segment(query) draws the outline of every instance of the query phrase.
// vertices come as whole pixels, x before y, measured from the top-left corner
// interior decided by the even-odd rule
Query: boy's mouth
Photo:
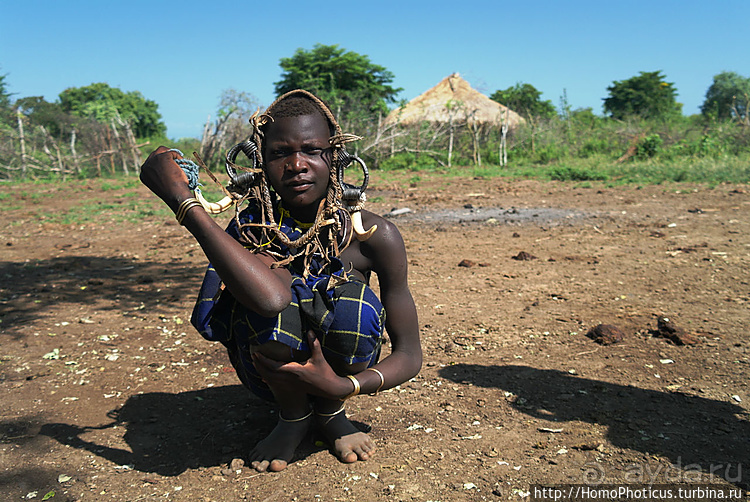
[[[296,180],[288,183],[287,186],[289,190],[299,192],[305,191],[313,185],[312,181],[302,180]]]

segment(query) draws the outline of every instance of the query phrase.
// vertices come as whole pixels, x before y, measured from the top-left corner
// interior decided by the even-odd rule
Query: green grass
[[[585,159],[568,159],[543,165],[528,163],[513,163],[505,167],[490,165],[462,167],[454,167],[442,170],[430,170],[431,173],[448,177],[472,177],[485,178],[502,177],[512,179],[530,179],[582,182],[603,182],[612,186],[628,184],[655,185],[669,182],[684,183],[699,183],[713,185],[724,183],[741,184],[750,183],[750,157],[727,157],[717,158],[699,158],[668,160],[653,159],[630,161],[618,163],[611,159],[603,157],[593,157]],[[415,179],[419,177],[412,168],[399,171]],[[392,170],[387,173],[393,178],[398,170]]]
[[[106,219],[114,223],[127,221],[136,223],[145,219],[155,218],[160,219],[172,216],[172,211],[158,200],[138,200],[126,199],[123,203],[109,202],[90,202],[79,205],[72,209],[52,213],[46,212],[38,213],[39,221],[68,225],[74,224],[78,225]]]
[[[447,185],[457,178],[473,178],[488,179],[498,177],[510,180],[525,179],[568,182],[579,188],[590,188],[594,186],[647,185],[693,184],[697,183],[713,187],[721,183],[740,184],[750,183],[750,156],[686,157],[675,159],[655,157],[643,160],[632,160],[621,163],[603,155],[594,155],[584,159],[568,159],[543,165],[529,162],[517,162],[504,167],[493,165],[473,166],[433,167],[421,171],[417,165],[405,165],[387,170],[373,169],[371,173],[376,185],[394,185],[406,188],[428,178],[442,178]],[[84,180],[75,179],[37,180],[31,182],[0,185],[0,209],[7,211],[29,207],[40,221],[64,224],[85,224],[93,221],[126,222],[172,218],[172,213],[159,199],[143,190],[136,175]],[[51,212],[45,208],[47,200],[71,192],[80,194],[80,203],[73,208]],[[203,188],[204,196],[212,202],[224,196],[220,189],[209,180]],[[384,197],[373,197],[372,202],[384,202]]]

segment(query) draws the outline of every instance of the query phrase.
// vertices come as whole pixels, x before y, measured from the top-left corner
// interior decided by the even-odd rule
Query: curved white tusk
[[[351,214],[352,224],[355,236],[359,241],[365,241],[371,237],[377,229],[378,225],[374,225],[366,231],[364,230],[361,213],[360,211],[356,211]]]
[[[232,205],[233,201],[232,197],[226,196],[218,202],[210,202],[205,199],[202,194],[201,191],[196,189],[195,191],[195,195],[198,200],[207,212],[211,214],[219,214],[227,210]]]

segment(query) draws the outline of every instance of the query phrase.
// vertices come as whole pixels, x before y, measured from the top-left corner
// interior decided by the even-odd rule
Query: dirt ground
[[[728,488],[750,489],[750,341],[746,330],[750,325],[750,186],[680,186],[610,187],[557,183],[420,176],[418,183],[374,172],[368,208],[382,214],[407,207],[412,212],[392,217],[402,231],[409,255],[411,289],[419,310],[425,365],[416,379],[374,397],[360,396],[350,401],[349,417],[371,430],[379,449],[373,460],[347,465],[338,462],[315,437],[305,442],[294,462],[282,473],[258,474],[237,462],[273,427],[276,409],[244,391],[220,346],[203,340],[187,322],[206,261],[199,247],[144,188],[96,181],[48,185],[1,185],[0,206],[5,224],[0,234],[0,500],[105,501],[173,500],[208,501],[394,501],[525,500],[533,484],[590,483],[709,483]],[[585,336],[598,324],[615,325],[623,334],[621,341],[605,346]],[[656,322],[662,315],[678,328],[674,340],[662,337]]]

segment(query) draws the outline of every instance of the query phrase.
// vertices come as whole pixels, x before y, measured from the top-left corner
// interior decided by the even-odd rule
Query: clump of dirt
[[[601,345],[610,345],[624,341],[625,336],[621,329],[616,326],[604,324],[600,324],[588,330],[586,336]]]
[[[528,261],[537,259],[537,257],[525,251],[520,251],[517,255],[513,256],[512,255],[512,259],[519,261]]]
[[[657,318],[657,329],[655,332],[655,336],[667,339],[678,345],[694,345],[700,342],[696,337],[685,331],[682,327],[676,326],[674,322],[667,317],[662,317]]]

